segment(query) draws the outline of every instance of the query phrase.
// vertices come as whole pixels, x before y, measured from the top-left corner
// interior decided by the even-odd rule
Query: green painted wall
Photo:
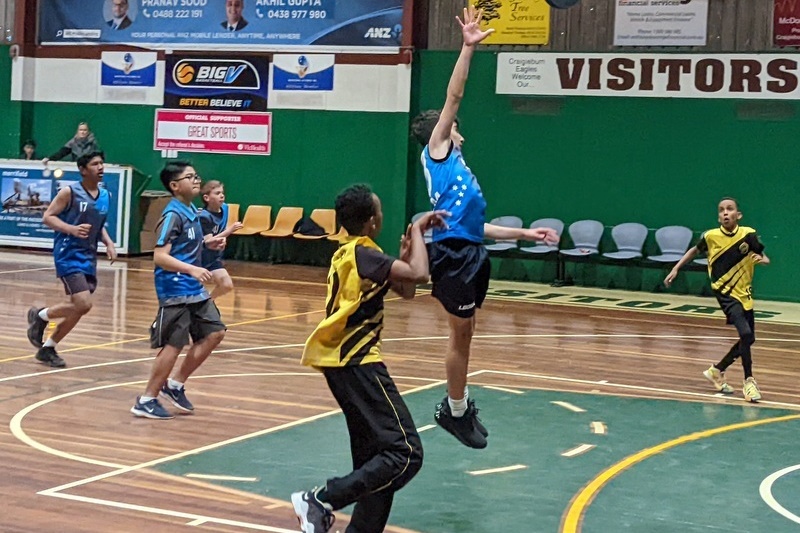
[[[654,228],[674,224],[685,225],[697,231],[716,226],[716,205],[720,197],[730,195],[740,200],[744,223],[758,229],[774,264],[758,269],[755,284],[756,298],[800,301],[800,278],[795,274],[800,257],[793,226],[796,220],[795,206],[800,200],[794,146],[800,135],[800,118],[796,103],[745,102],[724,100],[576,97],[514,99],[495,93],[496,54],[480,51],[474,58],[465,97],[459,113],[466,160],[478,178],[488,201],[488,218],[515,213],[527,223],[542,217],[558,217],[568,223],[585,218],[599,219],[608,226],[635,220]],[[457,52],[425,51],[415,58],[419,63],[419,109],[441,107]],[[413,170],[412,212],[430,207],[418,162]],[[757,107],[751,115],[778,112],[780,119],[741,118],[743,105]],[[420,149],[414,145],[409,160],[416,160]],[[522,104],[527,112],[514,111]]]
[[[384,202],[384,232],[380,240],[389,253],[396,253],[406,214],[407,147],[398,138],[405,138],[409,118],[403,113],[367,113],[278,110],[273,113],[273,143],[271,156],[241,156],[180,153],[181,157],[190,159],[204,178],[222,180],[226,185],[227,201],[243,205],[260,204],[273,206],[273,217],[280,206],[303,206],[308,215],[313,208],[332,208],[336,194],[347,185],[358,182],[369,183]],[[35,103],[32,110],[33,133],[44,156],[54,152],[73,134],[78,122],[87,120],[110,161],[122,164],[131,164],[152,176],[150,188],[162,190],[158,175],[164,161],[160,153],[152,150],[154,107],[143,106]]]
[[[19,102],[10,101],[11,81],[11,68],[12,62],[8,53],[9,47],[0,45],[0,158],[16,158],[20,152],[22,139],[20,137],[26,133],[21,125],[21,118],[23,105]]]

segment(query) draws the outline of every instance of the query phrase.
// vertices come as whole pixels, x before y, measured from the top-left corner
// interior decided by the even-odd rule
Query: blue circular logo
[[[303,55],[301,55],[298,59],[298,65],[300,66],[307,67],[309,64],[307,57]]]
[[[133,61],[133,57],[131,53],[126,53],[124,56],[124,62],[127,63],[132,63]]]

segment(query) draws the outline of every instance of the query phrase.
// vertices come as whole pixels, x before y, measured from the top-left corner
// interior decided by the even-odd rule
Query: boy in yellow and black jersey
[[[428,213],[409,228],[402,241],[400,260],[386,255],[373,240],[380,232],[383,218],[380,200],[366,185],[355,185],[342,192],[336,199],[335,208],[338,221],[351,236],[333,256],[327,282],[326,316],[307,340],[301,362],[322,372],[345,417],[350,435],[354,471],[343,477],[328,479],[324,487],[292,494],[292,502],[303,532],[325,533],[329,531],[334,521],[333,511],[355,503],[348,531],[363,533],[378,533],[384,530],[391,509],[394,493],[410,481],[421,468],[423,456],[421,442],[411,415],[381,359],[381,336],[384,312],[384,297],[391,288],[405,298],[414,298],[416,283],[429,281],[428,258],[423,235],[428,228],[444,224],[442,211]]]
[[[739,339],[721,361],[704,372],[704,376],[721,392],[729,394],[734,391],[724,380],[724,372],[737,358],[741,356],[745,379],[743,388],[744,398],[754,403],[761,399],[761,393],[752,374],[751,346],[755,343],[752,285],[754,266],[758,264],[769,264],[769,259],[764,252],[764,247],[754,229],[739,225],[742,214],[735,199],[727,197],[720,201],[718,211],[720,227],[704,232],[696,246],[690,249],[675,266],[665,280],[665,285],[669,286],[675,278],[680,268],[692,260],[699,253],[706,253],[708,258],[708,270],[712,289],[729,323],[735,326],[739,335]]]

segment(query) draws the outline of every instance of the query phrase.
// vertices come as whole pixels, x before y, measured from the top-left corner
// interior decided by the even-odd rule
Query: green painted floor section
[[[556,532],[571,498],[599,472],[638,451],[690,433],[732,424],[786,415],[794,412],[754,407],[640,399],[545,391],[528,391],[520,395],[475,387],[472,392],[481,410],[481,417],[491,433],[487,450],[469,450],[438,427],[421,433],[426,459],[421,473],[396,496],[390,524],[425,533]],[[797,445],[800,421],[794,420],[730,432],[678,446],[639,463],[609,482],[588,509],[583,529],[587,533],[629,532],[799,531],[800,526],[770,509],[759,496],[759,485],[766,476],[780,469],[800,463],[800,449]],[[218,482],[225,486],[287,500],[291,492],[322,484],[327,477],[350,471],[349,444],[343,417],[339,414],[157,466],[162,471],[177,475],[192,473],[260,478],[258,482]],[[419,427],[433,423],[433,407],[445,392],[439,387],[404,396]],[[779,479],[772,490],[776,500],[791,512],[800,515],[800,470]],[[525,470],[472,477],[466,472],[515,465],[528,465]],[[560,454],[581,444],[593,444],[598,447],[571,459]],[[601,421],[609,427],[606,435],[594,435],[589,429],[592,421]],[[565,401],[587,410],[578,414],[549,402]]]

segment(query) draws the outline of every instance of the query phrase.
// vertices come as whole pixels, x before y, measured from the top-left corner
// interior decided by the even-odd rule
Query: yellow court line
[[[631,467],[662,452],[680,445],[729,432],[774,423],[796,420],[800,420],[800,415],[788,415],[784,416],[733,424],[689,434],[640,451],[626,458],[603,471],[586,485],[580,492],[575,495],[565,513],[559,533],[577,533],[581,531],[583,517],[587,509],[599,492],[614,478]]]

